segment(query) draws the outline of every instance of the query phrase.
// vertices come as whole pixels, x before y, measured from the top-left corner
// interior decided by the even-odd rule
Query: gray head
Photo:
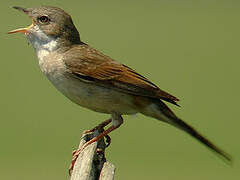
[[[27,15],[32,19],[32,23],[29,27],[17,29],[9,32],[9,34],[14,33],[21,32],[25,34],[32,44],[33,42],[30,41],[34,41],[39,40],[42,42],[49,41],[49,39],[53,39],[57,40],[63,44],[69,45],[73,44],[77,44],[81,43],[79,34],[76,28],[73,23],[71,16],[61,9],[56,7],[45,6],[42,6],[37,8],[32,8],[12,7],[14,8],[25,13]]]

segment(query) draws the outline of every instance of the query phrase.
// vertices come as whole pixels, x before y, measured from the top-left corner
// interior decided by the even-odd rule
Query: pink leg
[[[94,130],[102,129],[106,126],[111,122],[112,122],[112,118],[109,119],[101,123],[95,127],[89,130],[84,131],[83,135],[84,134],[90,133],[96,131]],[[109,135],[107,135],[105,136],[106,140],[106,147],[108,147],[110,145],[111,141],[111,139]],[[74,155],[76,152],[76,150],[74,150],[72,154]]]
[[[89,130],[87,130],[83,133],[86,134],[92,132],[96,131],[95,130],[103,128],[109,124],[112,120],[111,118],[101,123],[95,127]]]
[[[72,162],[69,169],[69,174],[71,174],[71,172],[73,169],[75,163],[80,153],[89,145],[97,141],[105,136],[106,136],[111,132],[119,127],[120,127],[120,126],[123,122],[121,117],[120,116],[121,120],[122,121],[117,121],[120,122],[116,125],[115,126],[113,125],[106,130],[102,132],[102,133],[97,136],[93,138],[89,141],[84,144],[81,148],[73,152],[73,157]],[[109,124],[112,121],[108,122],[110,120],[108,120],[100,124],[106,123],[105,122]]]

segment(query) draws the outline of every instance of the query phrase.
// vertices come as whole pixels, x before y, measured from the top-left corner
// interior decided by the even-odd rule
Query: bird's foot
[[[95,127],[89,130],[86,130],[82,133],[85,134],[86,134],[94,132],[96,130],[102,129],[109,124],[112,120],[111,118],[101,123]]]
[[[108,135],[103,136],[106,138],[106,147],[105,148],[109,147],[111,143],[111,137]]]
[[[105,137],[106,139],[106,146],[104,147],[108,147],[110,145],[111,141],[111,140],[110,136],[106,134],[107,135],[103,135],[104,133],[102,132],[99,136],[95,137],[89,141],[84,144],[81,148],[77,149],[72,152],[72,161],[70,165],[68,171],[70,176],[72,172],[75,164],[80,154],[86,147],[94,142],[98,141],[100,138]],[[98,148],[96,150],[97,153],[102,153],[103,150]]]
[[[101,123],[95,127],[89,130],[86,130],[82,133],[84,134],[88,134],[93,132],[97,130],[100,130],[98,131],[102,132],[104,131],[104,127],[108,125],[112,120],[111,118]],[[111,143],[111,139],[109,135],[105,135],[106,141],[106,147],[108,147]],[[81,137],[84,138],[84,137],[85,136]]]
[[[72,160],[68,170],[70,176],[72,172],[77,159],[79,155],[83,149],[82,148],[80,149],[74,150],[72,153]]]
[[[82,146],[78,149],[74,151],[73,150],[72,156],[72,160],[71,164],[69,168],[69,174],[70,176],[78,157],[81,152],[89,145],[93,143],[98,141],[100,139],[104,137],[106,138],[106,147],[110,145],[111,139],[108,134],[119,127],[122,123],[122,121],[120,121],[120,123],[116,125],[112,125],[112,126],[105,130],[104,129],[105,126],[109,124],[112,120],[110,119],[100,124],[96,127],[90,130],[84,132],[87,133],[100,129],[103,131],[100,134],[88,141]],[[97,150],[97,153],[101,152],[99,151]],[[102,150],[101,151],[102,153]]]

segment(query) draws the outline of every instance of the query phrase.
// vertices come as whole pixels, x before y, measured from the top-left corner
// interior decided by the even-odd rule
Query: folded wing
[[[177,105],[178,98],[175,97],[157,87],[157,86],[141,75],[136,72],[132,69],[111,59],[111,58],[90,47],[87,45],[79,45],[74,47],[65,53],[63,60],[70,73],[71,73],[78,78],[84,80],[93,81],[101,86],[104,86],[109,88],[113,88],[119,91],[122,91],[130,94],[160,99],[167,101],[173,104]]]

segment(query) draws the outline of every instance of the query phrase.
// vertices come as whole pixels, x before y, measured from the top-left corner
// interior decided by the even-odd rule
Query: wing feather
[[[63,60],[66,66],[70,72],[79,78],[87,79],[93,81],[94,81],[100,85],[105,86],[109,88],[114,88],[120,91],[123,91],[131,94],[148,97],[161,99],[177,105],[176,101],[180,100],[172,95],[162,90],[155,85],[146,78],[130,68],[113,60],[109,57],[92,48],[87,45],[79,45],[72,48],[64,54]]]

